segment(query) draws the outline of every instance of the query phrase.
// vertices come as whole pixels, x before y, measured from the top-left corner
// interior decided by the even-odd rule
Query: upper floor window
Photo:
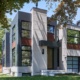
[[[15,41],[15,35],[16,37],[15,32],[15,24],[12,29],[12,42]]]
[[[12,29],[12,34],[16,33],[15,32],[15,24]]]
[[[50,33],[54,33],[54,26],[50,26],[52,25],[48,26],[47,30],[48,29],[47,31]]]
[[[67,42],[70,43],[79,44],[80,42],[80,32],[76,30],[68,29],[67,32]]]
[[[31,37],[31,35],[30,31],[24,30],[22,30],[22,37],[29,38]]]
[[[30,22],[24,21],[22,21],[22,37],[29,38],[31,38],[31,27]]]
[[[30,22],[22,21],[22,29],[30,30],[31,29]]]

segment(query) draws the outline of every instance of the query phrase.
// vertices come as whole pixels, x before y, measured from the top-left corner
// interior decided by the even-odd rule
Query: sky
[[[49,10],[49,5],[48,7],[45,1],[40,1],[38,4],[38,8],[44,9],[47,10],[47,16],[49,17],[53,14],[55,13],[53,12],[57,6],[59,4],[57,3],[53,3],[52,9],[51,7]],[[28,3],[24,4],[23,9],[22,7],[19,11],[27,12],[30,13],[32,8],[35,7],[36,7],[34,3],[29,3],[27,4]],[[77,24],[76,23],[79,19],[80,21],[80,7],[77,12],[77,14],[75,18],[75,20],[73,20],[73,23]],[[13,12],[12,15],[8,14],[6,14],[9,19],[10,17],[12,21],[13,20],[15,16],[17,13],[18,12]]]

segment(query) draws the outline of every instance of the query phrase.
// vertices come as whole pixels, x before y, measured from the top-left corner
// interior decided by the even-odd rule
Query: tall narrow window
[[[29,46],[22,45],[22,66],[30,66],[31,64],[31,47]],[[22,36],[22,39],[24,37],[25,38],[29,38],[30,40],[31,36],[31,27],[30,22],[24,21],[22,21],[22,34],[21,32]]]
[[[12,66],[15,66],[15,48],[13,48],[12,51]]]
[[[16,33],[15,28],[15,24],[12,29],[12,42],[16,41],[15,40],[15,31]]]
[[[2,47],[3,53],[2,60],[3,58],[3,66],[6,66],[6,59],[5,48],[5,41],[4,39]]]
[[[30,22],[22,21],[22,29],[29,30],[31,29]]]

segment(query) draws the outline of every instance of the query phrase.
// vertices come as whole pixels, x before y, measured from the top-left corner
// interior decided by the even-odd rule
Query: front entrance
[[[52,69],[54,69],[54,49],[52,48],[47,48],[47,66],[49,70]]]

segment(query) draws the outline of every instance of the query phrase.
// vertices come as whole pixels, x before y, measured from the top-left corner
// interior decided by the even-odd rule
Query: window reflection
[[[52,26],[48,26],[48,32],[50,33],[54,33],[54,27]]]
[[[80,42],[80,32],[75,30],[68,29],[67,32],[67,41],[68,43],[72,43],[79,44]]]

